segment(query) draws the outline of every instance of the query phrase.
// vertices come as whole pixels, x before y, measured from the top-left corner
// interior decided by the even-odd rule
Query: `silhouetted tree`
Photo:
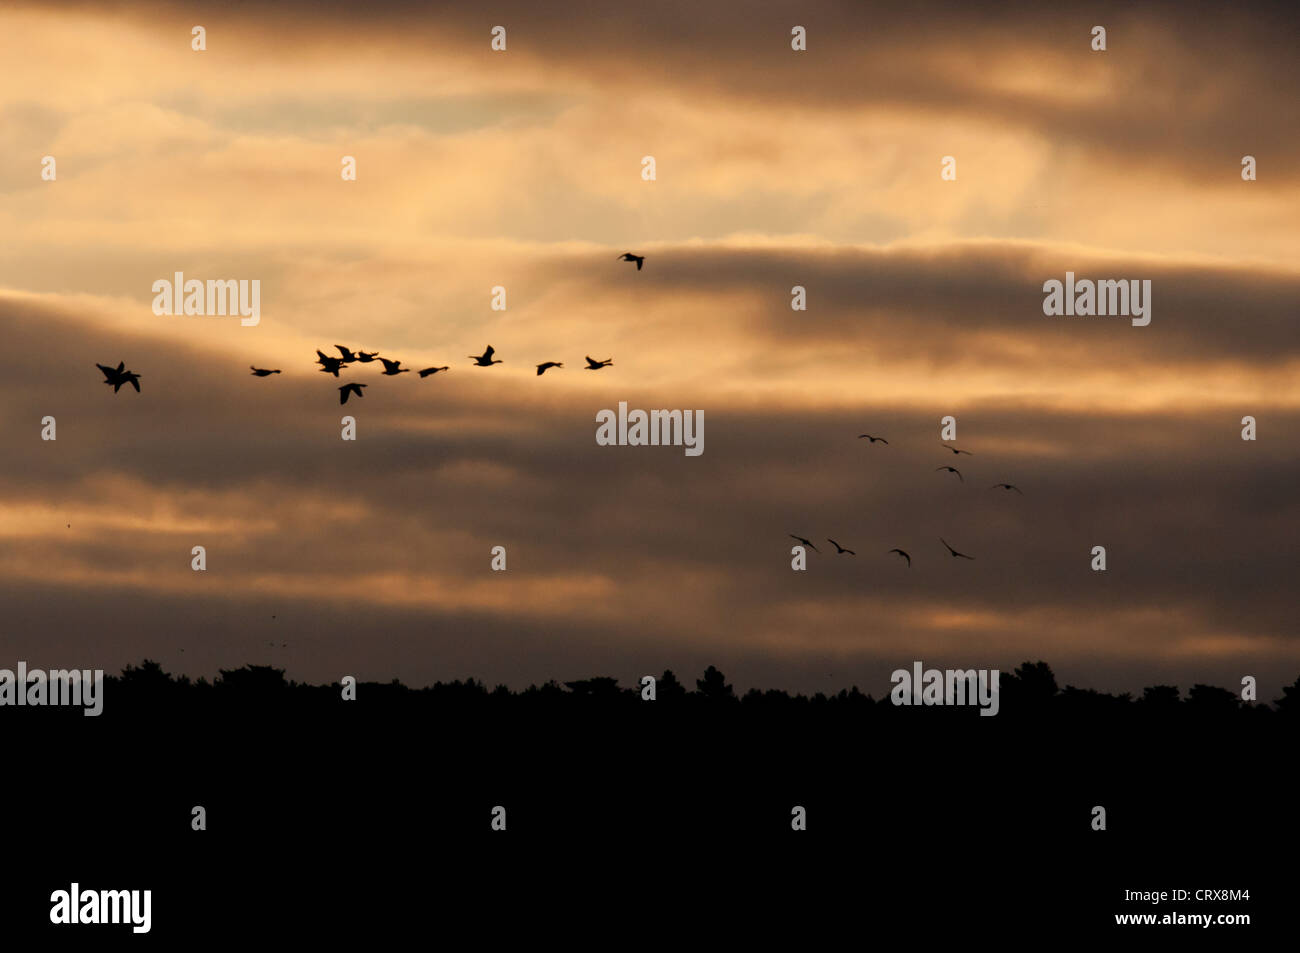
[[[121,671],[121,684],[125,687],[129,687],[132,691],[151,692],[166,688],[172,684],[171,678],[156,661],[145,659],[139,667],[129,665]]]
[[[1157,685],[1144,688],[1141,702],[1154,708],[1165,708],[1178,705],[1180,701],[1180,692],[1176,686],[1164,685]]]
[[[656,695],[657,699],[684,697],[687,693],[686,689],[677,678],[671,669],[666,669],[656,682]]]
[[[1239,706],[1237,696],[1232,692],[1219,687],[1202,684],[1194,684],[1189,693],[1188,703],[1198,711],[1211,713],[1218,712],[1228,713],[1236,710]]]
[[[1300,676],[1290,686],[1284,686],[1282,697],[1275,702],[1279,712],[1290,717],[1300,717]]]
[[[1025,662],[1015,670],[1015,676],[1028,696],[1037,699],[1047,699],[1057,694],[1058,688],[1054,675],[1048,664],[1041,660],[1035,663]]]
[[[239,695],[252,698],[273,696],[290,687],[284,676],[284,670],[269,666],[247,665],[239,669],[231,670],[219,670],[218,688],[225,692],[232,692]]]
[[[619,696],[622,692],[618,685],[617,679],[610,677],[595,677],[595,678],[570,681],[565,683],[573,694],[602,698],[610,698]]]
[[[725,682],[725,676],[715,667],[711,665],[705,670],[703,678],[696,680],[698,694],[707,699],[718,701],[731,701],[736,699],[733,687]]]

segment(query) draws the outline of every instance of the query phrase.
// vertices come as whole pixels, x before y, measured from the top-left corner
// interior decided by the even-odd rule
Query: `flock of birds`
[[[960,558],[974,561],[975,557],[957,551],[940,536],[939,540],[953,558]],[[884,555],[897,555],[905,560],[908,569],[912,567],[912,557],[908,552],[900,548],[893,548]],[[830,537],[826,540],[836,547],[836,555],[844,555],[857,556],[856,551],[845,547]],[[1001,489],[1023,495],[1022,491],[1014,484],[1004,482],[993,485],[989,489]],[[792,538],[813,551],[820,553],[819,549],[808,539],[794,534],[787,534]],[[887,446],[890,442],[885,438],[868,434],[860,434],[858,439],[868,439],[871,444],[880,443]],[[956,448],[940,440],[941,447],[956,455],[975,455],[970,451]],[[936,467],[934,472],[950,472],[956,475],[960,482],[964,482],[961,472],[953,466]]]
[[[366,364],[377,361],[383,365],[383,376],[395,376],[413,370],[401,366],[401,361],[380,356],[378,352],[354,351],[347,347],[335,344],[339,357],[328,355],[318,349],[316,364],[320,364],[320,371],[338,377],[344,367],[354,364]],[[105,375],[104,383],[113,387],[115,394],[127,382],[140,392],[140,375],[125,368],[123,361],[115,368],[100,364],[96,365]],[[340,404],[346,404],[350,396],[362,397],[366,383],[348,382],[339,386]],[[481,355],[468,355],[474,366],[488,367],[505,362],[494,357],[495,349],[489,345]],[[599,370],[612,365],[613,359],[598,360],[586,355],[586,370]],[[636,264],[637,271],[641,271],[646,257],[628,252],[618,256],[618,260]],[[547,370],[565,367],[561,361],[546,361],[536,365],[537,376],[543,375]],[[432,366],[417,371],[421,379],[449,370],[450,366]],[[940,536],[939,540],[953,558],[972,560],[976,558],[956,550]],[[250,365],[252,375],[262,378],[281,373],[280,369],[261,368]],[[912,566],[912,555],[900,548],[892,548],[884,555],[896,555],[905,560],[908,568]],[[858,555],[855,551],[828,537],[827,541],[835,546],[836,555]],[[964,484],[963,473],[955,466],[943,465],[933,471],[952,473]],[[868,439],[870,444],[890,445],[884,437],[861,433],[857,439]],[[1003,482],[989,488],[1024,494],[1015,484]],[[787,534],[814,552],[821,552],[809,539],[793,534]],[[974,455],[971,451],[957,448],[941,441],[941,446],[955,455]]]
[[[338,378],[342,367],[356,363],[369,363],[377,361],[383,365],[383,376],[395,376],[413,369],[401,367],[401,361],[382,357],[378,352],[353,351],[344,345],[333,345],[340,353],[339,357],[328,355],[317,349],[318,358],[315,363],[321,365],[320,371]],[[99,364],[95,365],[105,374],[105,383],[113,386],[115,394],[125,383],[130,383],[138,393],[140,389],[140,375],[126,369],[123,361],[115,368]],[[339,386],[340,404],[346,404],[350,396],[363,397],[363,388],[370,386],[366,383],[348,382]],[[482,355],[468,355],[475,366],[488,367],[505,362],[494,358],[495,350],[490,344]],[[585,355],[586,370],[599,370],[613,365],[613,359],[597,360]],[[642,270],[646,256],[627,252],[617,258],[622,261],[635,262],[638,271]],[[252,376],[263,378],[282,373],[281,369],[261,368],[250,365]],[[548,369],[565,367],[562,361],[547,361],[536,365],[536,376],[542,376]],[[418,371],[419,378],[423,378],[450,370],[450,366],[433,366]]]
[[[336,344],[340,357],[325,354],[318,349],[316,363],[321,365],[320,371],[338,377],[342,368],[353,363],[368,363],[378,360],[384,367],[383,376],[395,376],[413,369],[401,367],[402,360],[384,358],[376,352],[352,351],[345,346]],[[351,395],[363,397],[362,389],[370,385],[364,383],[348,382],[339,387],[340,404],[345,404]],[[489,345],[482,355],[468,355],[475,366],[488,367],[505,362],[493,357],[495,350]],[[587,356],[587,370],[598,370],[613,364],[613,358],[599,361]],[[450,370],[450,366],[432,366],[417,371],[421,379],[441,372]],[[541,376],[548,369],[564,366],[562,362],[548,361],[537,365],[537,375]],[[260,377],[281,373],[280,369],[268,369],[251,366],[252,375]]]

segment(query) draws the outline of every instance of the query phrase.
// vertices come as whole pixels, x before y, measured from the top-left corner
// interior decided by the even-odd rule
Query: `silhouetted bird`
[[[335,344],[336,349],[340,351],[344,363],[351,363],[359,360],[358,356],[344,346]]]
[[[948,471],[954,473],[959,477],[959,481],[964,482],[964,480],[960,472],[955,468],[950,466],[938,467],[935,472],[942,471]]]
[[[277,374],[281,373],[281,369],[264,369],[255,367],[250,365],[253,376],[264,377],[273,374]]]
[[[889,550],[887,554],[891,554],[896,553],[903,557],[907,562],[908,569],[911,567],[911,560],[910,556],[907,552],[897,548]]]
[[[372,352],[368,353],[363,351],[358,351],[356,354],[356,359],[361,362],[366,363],[372,362],[378,355],[378,352]]]
[[[954,549],[941,538],[940,539],[943,544],[950,552],[953,557],[958,558],[965,558],[970,560],[974,560],[974,558],[964,554],[960,553]]]
[[[450,368],[444,365],[443,367],[430,367],[419,371],[418,374],[422,378],[435,374],[440,371],[444,371]]]
[[[843,554],[856,555],[856,552],[840,546],[835,540],[828,538],[828,541],[832,543],[836,548],[838,554]]]
[[[563,367],[563,363],[561,362],[548,361],[537,365],[537,375],[540,376],[547,370],[553,367]]]
[[[793,534],[788,534],[793,538],[800,542],[800,543],[816,552],[820,552],[817,548],[811,541]]]
[[[989,488],[1002,488],[1008,490],[1013,490],[1019,494],[1023,495],[1022,491],[1017,487],[1008,483],[1000,483]]]
[[[941,442],[941,446],[957,455],[961,454],[972,455],[974,454],[970,451],[960,450],[945,443]]]
[[[124,384],[129,383],[140,393],[140,375],[125,369],[124,362],[120,362],[116,369],[99,364],[95,364],[105,375],[104,383],[112,385],[116,394]]]
[[[361,389],[369,385],[363,383],[349,382],[339,388],[340,394],[340,404],[345,404],[351,394],[355,394],[359,398],[364,396]]]
[[[871,443],[880,442],[888,445],[888,441],[883,438],[877,437],[867,434],[861,434],[858,439],[867,438]]]
[[[504,363],[500,360],[493,360],[494,348],[489,345],[481,356],[468,356],[475,361],[477,366],[490,366],[496,363]]]
[[[590,356],[586,356],[587,365],[588,365],[586,369],[593,370],[597,370],[612,365],[612,358],[601,361],[593,360]]]
[[[318,358],[317,363],[322,365],[321,372],[330,373],[337,378],[339,375],[339,370],[343,363],[342,359],[329,356],[317,349]]]
[[[392,360],[381,358],[379,359],[384,366],[383,374],[387,376],[394,376],[403,372],[409,372],[410,368],[400,368],[401,360]]]
[[[629,252],[619,256],[619,260],[630,262],[636,262],[637,270],[641,270],[646,256],[638,256]]]

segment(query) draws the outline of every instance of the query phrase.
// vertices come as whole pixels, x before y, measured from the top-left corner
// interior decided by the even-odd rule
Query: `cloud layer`
[[[1,315],[12,360],[1,383],[9,464],[0,475],[0,583],[13,616],[0,647],[35,664],[118,667],[148,654],[196,675],[254,660],[286,665],[298,679],[482,677],[510,682],[720,666],[740,684],[887,690],[889,671],[914,659],[999,668],[1043,656],[1075,683],[1127,691],[1159,679],[1227,684],[1256,674],[1265,697],[1300,670],[1288,576],[1295,564],[1299,335],[1295,330],[1297,150],[1286,94],[1295,72],[1280,7],[1210,24],[1192,8],[936,10],[934,17],[824,3],[800,11],[810,50],[789,51],[790,13],[779,6],[575,9],[505,5],[484,16],[433,6],[278,5],[274,13],[161,4],[103,6],[14,7],[1,15],[0,52],[27,80],[0,93]],[[595,445],[595,413],[618,405],[704,410],[706,453]],[[1044,316],[1042,283],[1065,275],[1152,280],[1153,322]],[[153,316],[151,283],[173,274],[262,281],[263,320]],[[336,342],[453,370],[425,380],[352,369],[368,394],[340,409],[335,381],[310,363]],[[791,572],[788,534],[838,539],[858,556],[813,555],[808,573]],[[111,394],[93,366],[122,360],[142,374],[143,393]],[[939,447],[939,418],[953,414],[971,458]],[[507,363],[486,371],[468,364],[490,342]],[[508,53],[487,49],[495,22],[509,26]],[[1105,55],[1087,49],[1093,22],[1110,31]],[[338,439],[342,414],[358,417],[359,441]],[[189,50],[192,23],[208,27],[208,51]],[[1108,572],[1088,570],[1092,546],[1108,547]],[[208,547],[208,572],[189,570],[191,546]],[[614,258],[628,248],[648,256],[642,273]],[[1244,154],[1258,156],[1260,181],[1240,180]],[[495,545],[508,548],[508,572],[487,571]],[[1242,416],[1259,419],[1259,441],[1240,440]],[[341,156],[357,157],[358,181],[339,179]],[[957,181],[939,179],[941,156],[957,156]],[[43,416],[58,418],[58,441],[39,440]],[[659,179],[640,180],[641,156],[656,156]],[[616,360],[600,373],[581,370],[585,355]],[[39,179],[43,155],[56,156],[58,180]],[[250,363],[285,371],[265,381],[248,376]],[[793,286],[807,289],[808,311],[790,310]],[[508,309],[489,309],[493,287],[507,287]],[[913,554],[911,571],[885,553],[896,545]],[[977,560],[951,560],[940,535]],[[534,364],[565,362],[539,379]]]

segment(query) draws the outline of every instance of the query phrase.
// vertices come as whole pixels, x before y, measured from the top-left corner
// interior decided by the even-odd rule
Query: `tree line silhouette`
[[[900,708],[899,717],[970,717],[978,714],[977,706],[895,706],[886,691],[877,698],[854,687],[832,693],[792,694],[780,689],[752,689],[740,694],[712,664],[689,690],[671,669],[656,676],[655,701],[644,701],[641,686],[623,687],[615,677],[602,676],[562,682],[552,680],[517,691],[471,678],[412,688],[398,681],[358,683],[355,702],[343,702],[341,684],[312,684],[286,679],[284,669],[259,664],[221,671],[212,681],[168,674],[158,662],[147,659],[105,679],[105,712],[143,709],[218,710],[232,705],[319,708],[344,703],[370,710],[436,708],[472,706],[502,717],[512,712],[576,711],[657,705],[695,709],[734,706],[737,711],[801,711],[836,716],[879,717]],[[1079,721],[1097,717],[1139,718],[1153,715],[1289,721],[1300,720],[1300,676],[1271,703],[1242,701],[1236,693],[1214,685],[1194,684],[1184,697],[1177,686],[1161,684],[1144,688],[1141,694],[1113,694],[1067,685],[1062,689],[1047,662],[1026,662],[999,677],[1001,700],[998,720],[1051,718]]]

